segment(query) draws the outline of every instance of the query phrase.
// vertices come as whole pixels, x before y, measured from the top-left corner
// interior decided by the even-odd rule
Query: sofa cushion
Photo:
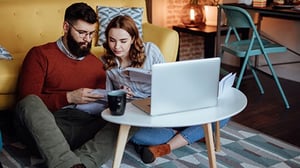
[[[3,47],[0,45],[0,59],[3,59],[12,60],[13,58],[9,52]]]
[[[142,24],[143,8],[135,7],[125,8],[127,7],[113,7],[97,6],[97,12],[99,20],[99,25],[98,40],[97,45],[101,45],[100,46],[105,42],[105,31],[108,24],[113,18],[119,15],[127,15],[133,18],[137,26],[141,37],[143,36],[142,29]]]

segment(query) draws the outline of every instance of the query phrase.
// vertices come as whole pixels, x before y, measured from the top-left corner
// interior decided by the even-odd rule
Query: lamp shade
[[[184,25],[189,26],[189,25],[193,25],[198,26],[196,25],[204,24],[205,20],[204,6],[197,3],[190,3],[186,5],[182,8],[181,15],[181,21]]]

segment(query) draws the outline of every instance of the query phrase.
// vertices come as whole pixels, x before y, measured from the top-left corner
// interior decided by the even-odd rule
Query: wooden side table
[[[214,57],[216,56],[215,51],[215,38],[217,35],[217,26],[200,25],[197,27],[187,27],[183,25],[176,25],[171,28],[179,33],[187,33],[193,35],[204,37],[204,58],[209,58]],[[248,35],[249,31],[245,29],[240,29],[239,32],[242,33],[242,38],[248,38]],[[222,27],[220,33],[222,34],[220,35],[225,35],[227,33],[227,29],[226,27]],[[179,61],[180,57],[179,52],[180,54],[180,48],[179,46],[177,58],[176,60]]]

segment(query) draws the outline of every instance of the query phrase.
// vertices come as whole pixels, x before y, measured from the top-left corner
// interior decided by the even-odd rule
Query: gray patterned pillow
[[[143,8],[135,7],[128,8],[122,7],[113,7],[97,6],[97,10],[99,21],[99,27],[98,40],[97,44],[101,46],[105,41],[105,30],[109,22],[115,17],[119,15],[127,15],[131,17],[132,17],[136,24],[140,34],[140,36],[141,38],[143,34],[142,31],[142,20]]]
[[[3,47],[0,45],[0,59],[3,59],[12,60],[13,58],[9,52]]]

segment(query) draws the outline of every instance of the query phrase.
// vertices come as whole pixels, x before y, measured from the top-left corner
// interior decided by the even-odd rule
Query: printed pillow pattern
[[[3,59],[12,60],[13,58],[9,52],[3,47],[0,45],[0,59]]]
[[[131,17],[132,17],[136,24],[139,31],[140,36],[141,38],[143,34],[142,31],[142,20],[143,8],[134,7],[128,8],[122,7],[116,8],[118,7],[113,7],[97,6],[97,12],[99,20],[99,25],[98,40],[97,44],[101,46],[105,41],[105,31],[108,24],[113,18],[119,15],[127,15]]]

